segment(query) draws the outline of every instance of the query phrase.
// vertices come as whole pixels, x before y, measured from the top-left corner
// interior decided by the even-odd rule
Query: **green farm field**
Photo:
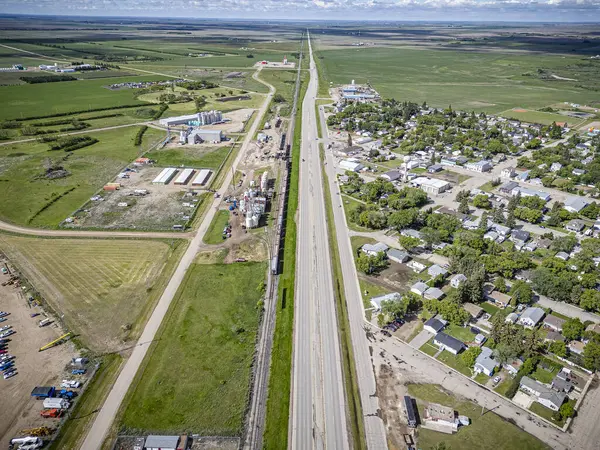
[[[510,118],[519,120],[524,122],[537,123],[545,125],[549,125],[555,122],[567,122],[571,126],[576,126],[584,122],[584,120],[560,114],[539,111],[525,110],[518,108],[514,108],[501,112],[501,115]]]
[[[63,315],[68,329],[75,332],[85,346],[99,352],[114,351],[122,346],[123,342],[138,337],[147,316],[162,292],[175,265],[186,246],[185,241],[123,240],[75,239],[48,239],[23,237],[10,235],[0,235],[0,249],[19,266],[29,280],[43,295],[53,309]]]
[[[231,150],[231,145],[215,148],[200,148],[192,146],[182,146],[174,149],[170,148],[162,149],[158,149],[148,152],[145,156],[156,161],[156,166],[163,167],[177,166],[178,167],[182,166],[194,168],[205,168],[215,170],[219,168]]]
[[[358,83],[371,83],[383,97],[420,102],[427,101],[431,106],[444,107],[451,105],[456,109],[483,111],[497,113],[512,108],[536,109],[552,104],[566,101],[591,105],[600,103],[600,92],[584,89],[580,85],[597,85],[600,69],[600,62],[583,61],[583,57],[543,54],[513,54],[494,52],[371,47],[371,48],[324,50],[318,51],[317,56],[326,80],[338,84],[349,83],[353,78]],[[552,75],[578,80],[572,81],[553,79]],[[543,71],[546,78],[539,78],[538,69]]]
[[[448,448],[466,450],[479,450],[489,445],[498,450],[510,450],[518,448],[520,450],[548,450],[547,446],[536,438],[503,419],[494,413],[489,411],[481,416],[481,407],[469,401],[464,401],[445,392],[435,385],[422,385],[412,384],[408,386],[408,393],[416,398],[420,412],[426,403],[433,402],[452,407],[460,414],[468,416],[471,420],[471,424],[460,429],[458,433],[451,435],[421,428],[418,432],[419,448],[431,449],[442,442],[446,444]]]
[[[259,318],[257,303],[262,296],[266,267],[265,263],[238,263],[229,265],[219,264],[193,264],[188,271],[141,371],[126,399],[122,411],[121,428],[128,431],[139,430],[156,433],[170,433],[193,432],[205,435],[241,435],[244,413],[248,399],[251,367]]]
[[[147,103],[134,98],[135,89],[127,89],[111,90],[106,88],[107,85],[128,81],[141,81],[164,80],[164,76],[145,76],[139,77],[107,78],[62,82],[7,86],[0,86],[0,96],[3,106],[0,110],[0,120],[27,118],[33,116],[40,116],[67,113],[74,111],[84,111],[89,109],[106,108],[128,105],[143,105]]]
[[[37,227],[56,227],[76,209],[82,205],[99,189],[116,175],[124,166],[132,161],[165,135],[163,131],[148,129],[140,147],[134,146],[134,139],[139,127],[132,126],[107,131],[86,133],[85,135],[98,139],[99,143],[67,153],[61,150],[51,152],[47,143],[29,142],[0,146],[0,186],[2,186],[3,198],[0,204],[0,220]],[[49,179],[44,176],[48,157],[61,166],[71,174],[65,178]]]

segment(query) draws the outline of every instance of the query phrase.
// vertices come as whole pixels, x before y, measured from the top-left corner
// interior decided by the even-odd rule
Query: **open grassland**
[[[398,48],[365,47],[352,49],[322,50],[316,53],[326,79],[337,84],[349,83],[353,78],[358,83],[371,83],[383,97],[422,102],[438,107],[451,106],[456,109],[484,111],[497,113],[515,107],[535,109],[554,103],[566,101],[589,105],[600,102],[600,92],[580,87],[597,85],[600,61],[592,62],[581,57],[544,54],[504,54],[497,52]],[[576,81],[554,79],[552,75],[570,78]],[[588,69],[587,64],[595,65]]]
[[[514,108],[501,112],[501,115],[510,118],[519,120],[524,122],[537,123],[547,125],[554,123],[565,122],[570,126],[576,126],[584,121],[582,119],[560,114],[530,110],[526,110],[518,108]]]
[[[134,139],[139,128],[135,126],[86,134],[100,142],[71,152],[50,151],[47,143],[30,142],[0,146],[0,184],[2,192],[2,200],[0,204],[0,219],[6,221],[38,227],[56,227],[75,210],[86,202],[99,189],[107,182],[112,180],[122,168],[154,144],[164,132],[152,129],[148,130],[140,147],[134,146]],[[57,179],[49,179],[45,176],[48,158],[69,172],[69,176]]]
[[[204,237],[204,243],[209,244],[220,244],[223,240],[223,229],[227,226],[229,222],[229,218],[230,214],[228,210],[219,210],[213,219]]]
[[[266,267],[265,263],[240,263],[236,264],[195,264],[190,267],[146,360],[144,366],[126,400],[121,422],[122,429],[127,431],[138,430],[159,433],[193,432],[208,435],[241,435],[244,413],[247,404],[250,383],[249,379],[259,319],[257,303],[262,298]]]
[[[430,449],[444,441],[449,448],[465,450],[479,450],[483,448],[494,448],[500,450],[511,450],[517,448],[521,450],[544,450],[549,449],[546,445],[533,436],[527,433],[490,411],[486,411],[481,416],[481,407],[471,402],[462,400],[444,391],[438,385],[419,385],[413,384],[408,386],[408,392],[417,399],[420,416],[423,417],[422,411],[428,402],[433,402],[452,407],[461,415],[467,415],[471,421],[471,425],[461,428],[458,433],[451,435],[421,428],[418,432],[418,438],[419,448]]]
[[[148,152],[145,156],[156,161],[155,165],[159,167],[182,166],[194,168],[205,168],[215,170],[219,168],[231,150],[231,145],[221,147],[203,148],[196,146],[184,146],[173,149],[173,148],[158,149]]]
[[[136,104],[145,105],[143,101],[134,99],[135,89],[126,89],[110,90],[105,86],[127,81],[143,81],[162,80],[166,77],[156,76],[145,76],[143,77],[130,77],[103,79],[97,79],[9,86],[0,86],[0,96],[3,106],[0,110],[0,120],[7,119],[15,119],[64,113],[75,111],[82,111],[90,109],[105,108]]]
[[[32,284],[37,287],[54,310],[63,316],[66,327],[76,333],[83,344],[96,351],[109,351],[117,349],[126,341],[137,337],[148,314],[160,295],[179,257],[186,246],[183,241],[116,240],[64,239],[40,239],[0,234],[0,247],[23,271]]]

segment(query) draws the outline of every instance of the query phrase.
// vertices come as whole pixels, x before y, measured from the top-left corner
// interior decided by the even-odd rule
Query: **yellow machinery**
[[[38,428],[33,428],[25,429],[21,430],[21,433],[25,435],[37,437],[45,437],[50,436],[54,432],[54,428],[44,427],[36,427]]]
[[[69,332],[55,340],[45,345],[39,349],[40,352],[60,344],[61,343],[68,338],[71,334],[71,332]]]

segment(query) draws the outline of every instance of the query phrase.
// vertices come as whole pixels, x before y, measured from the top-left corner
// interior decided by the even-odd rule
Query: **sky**
[[[495,21],[562,22],[600,22],[600,0],[0,0],[0,13],[39,14],[98,16],[216,18],[312,20],[384,20],[407,21],[414,20],[437,21]]]

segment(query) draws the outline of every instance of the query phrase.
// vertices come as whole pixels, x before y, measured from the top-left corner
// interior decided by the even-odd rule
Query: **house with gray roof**
[[[446,324],[445,321],[439,319],[435,317],[428,319],[424,324],[424,329],[434,334],[436,334],[443,330]]]
[[[442,350],[446,350],[455,355],[456,355],[466,348],[465,344],[461,341],[453,337],[442,332],[439,332],[435,337],[433,342]]]
[[[514,230],[511,232],[510,241],[511,239],[514,243],[519,242],[524,243],[528,241],[530,237],[530,233],[526,231],[522,230]]]
[[[488,347],[481,347],[481,352],[477,358],[474,367],[474,371],[476,374],[483,373],[488,376],[492,376],[495,370],[500,364],[493,359],[493,351]]]
[[[370,302],[374,309],[377,311],[381,310],[381,303],[384,301],[400,301],[402,297],[401,294],[397,293],[389,293],[391,294],[387,294],[371,298]]]
[[[442,267],[436,264],[434,264],[428,268],[428,274],[433,278],[434,278],[440,275],[444,276],[446,275],[448,271]]]
[[[564,209],[572,213],[578,213],[588,205],[589,203],[587,200],[581,197],[569,197],[564,204]]]
[[[400,231],[400,233],[402,236],[413,237],[420,240],[422,239],[422,236],[420,232],[416,230],[412,229],[404,229]]]
[[[455,288],[459,288],[461,284],[467,280],[467,277],[463,274],[456,274],[451,277],[450,282],[451,286]]]
[[[411,286],[411,292],[412,292],[418,295],[423,296],[425,292],[429,289],[429,287],[426,283],[422,282],[418,282]]]
[[[568,393],[573,389],[573,385],[570,379],[569,374],[561,369],[561,370],[554,378],[551,383],[551,388],[559,392],[563,392]]]
[[[388,181],[395,181],[401,178],[401,176],[402,176],[400,172],[396,170],[391,170],[387,172],[380,176]]]
[[[560,259],[564,261],[567,261],[570,257],[571,256],[567,253],[563,251],[562,251],[560,252],[559,252],[554,255],[555,257]]]
[[[365,244],[361,247],[361,251],[366,254],[370,256],[376,256],[380,253],[383,252],[385,253],[388,249],[389,247],[385,244],[381,242],[378,242],[374,244]]]
[[[399,263],[404,263],[410,260],[410,255],[406,252],[397,249],[391,248],[386,252],[389,260]]]
[[[518,323],[526,327],[531,328],[535,327],[541,321],[545,314],[544,310],[538,307],[528,307],[522,314],[519,318]]]
[[[565,226],[565,227],[568,231],[579,232],[585,227],[585,223],[581,220],[579,219],[571,219]]]
[[[556,316],[552,315],[548,315],[544,318],[543,322],[544,326],[558,332],[562,331],[563,324],[565,323],[565,320]]]
[[[445,294],[441,289],[434,287],[430,287],[425,291],[424,296],[425,298],[439,300],[445,296]]]
[[[524,391],[536,397],[538,402],[556,412],[564,402],[566,398],[566,394],[563,392],[558,392],[525,375],[520,382],[520,388]]]

